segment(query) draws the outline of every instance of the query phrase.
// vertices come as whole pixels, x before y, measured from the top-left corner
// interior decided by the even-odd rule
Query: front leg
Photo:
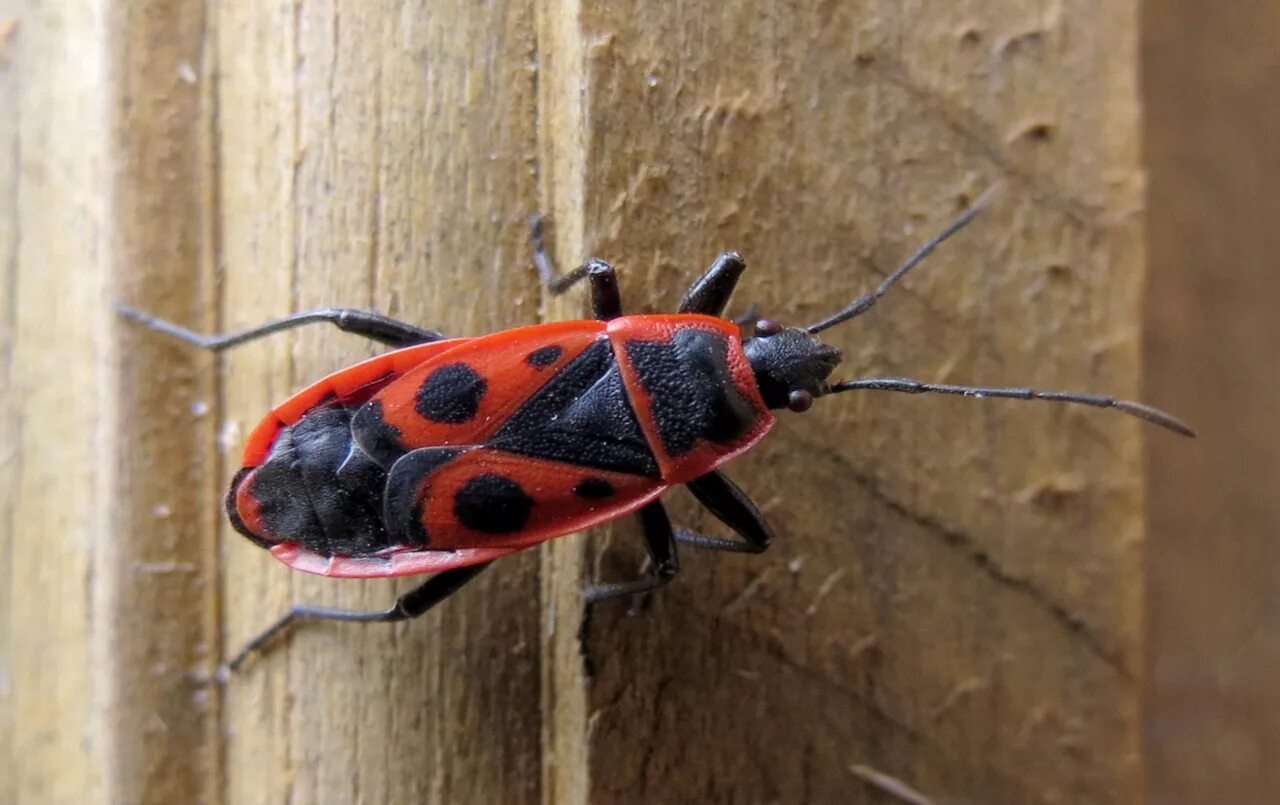
[[[745,267],[745,263],[737,252],[729,251],[721,254],[713,263],[694,283],[686,293],[678,308],[678,312],[703,314],[718,317],[722,315]]]
[[[565,275],[559,275],[545,244],[544,216],[538,215],[530,219],[531,238],[533,245],[535,262],[541,281],[551,295],[560,295],[584,279],[589,282],[593,315],[597,320],[606,321],[620,317],[623,312],[615,268],[602,260],[592,259]]]

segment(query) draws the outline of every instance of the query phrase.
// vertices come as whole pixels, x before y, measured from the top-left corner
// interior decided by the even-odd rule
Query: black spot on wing
[[[615,487],[606,479],[598,477],[588,477],[577,484],[573,489],[573,493],[580,498],[595,500],[609,498],[615,494]]]
[[[747,430],[758,418],[758,412],[733,384],[727,361],[727,345],[724,336],[695,328],[685,328],[678,331],[670,342],[636,340],[627,342],[625,347],[643,388],[650,396],[650,407],[659,435],[669,456],[676,457],[689,451],[701,440],[723,443],[731,442]]]
[[[535,350],[526,355],[525,362],[529,365],[536,368],[544,368],[554,364],[560,357],[564,350],[559,345],[550,345]]]
[[[602,338],[564,367],[525,402],[490,440],[490,446],[511,452],[601,469],[657,477],[659,469],[627,397],[620,373],[608,341]]]
[[[471,420],[477,413],[480,402],[487,390],[487,383],[474,369],[463,363],[455,363],[440,367],[429,374],[418,389],[415,401],[415,409],[422,417],[433,422],[448,424],[460,424]]]
[[[406,453],[396,462],[387,476],[383,504],[383,517],[393,543],[426,547],[430,542],[430,537],[422,523],[422,501],[418,494],[422,481],[431,473],[466,450],[457,448],[425,447]]]
[[[508,534],[520,531],[528,521],[534,501],[514,479],[498,474],[483,474],[472,478],[455,494],[453,511],[460,523],[470,529],[493,534]]]

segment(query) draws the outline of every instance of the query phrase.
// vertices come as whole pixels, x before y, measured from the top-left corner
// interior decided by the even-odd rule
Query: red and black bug
[[[756,553],[766,550],[774,534],[751,500],[718,469],[757,443],[774,425],[773,409],[807,410],[818,397],[859,389],[1046,400],[1114,408],[1187,436],[1189,427],[1151,406],[1090,394],[932,384],[897,377],[828,381],[842,354],[815,335],[870,309],[893,284],[981,211],[981,201],[917,251],[875,289],[823,321],[798,329],[760,320],[746,339],[737,323],[720,318],[746,265],[735,252],[723,253],[688,290],[675,314],[624,316],[613,267],[595,260],[557,279],[533,226],[538,271],[553,294],[587,279],[594,319],[527,326],[479,337],[453,338],[360,310],[330,309],[296,314],[244,332],[208,338],[126,307],[120,312],[138,322],[204,348],[219,350],[304,323],[323,322],[398,348],[335,373],[298,392],[267,415],[250,436],[225,504],[234,528],[292,568],[326,576],[354,578],[433,574],[385,611],[363,612],[296,606],[237,655],[232,667],[290,624],[307,618],[389,623],[422,615],[499,557],[636,511],[651,562],[647,576],[592,586],[584,592],[588,602],[656,589],[677,575],[679,542],[701,548]],[[680,483],[741,539],[717,539],[674,528],[658,497]]]

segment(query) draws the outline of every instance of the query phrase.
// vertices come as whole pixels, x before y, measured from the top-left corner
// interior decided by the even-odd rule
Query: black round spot
[[[549,345],[530,352],[525,358],[526,363],[531,366],[537,368],[544,368],[553,364],[559,359],[563,351],[561,347],[556,345]]]
[[[471,478],[454,497],[454,514],[465,527],[486,533],[505,534],[520,531],[527,522],[534,502],[517,482],[505,476],[494,474],[484,474]]]
[[[610,497],[614,494],[615,490],[612,484],[607,479],[596,477],[588,477],[577,484],[572,492],[579,497],[586,499],[602,499]]]
[[[415,410],[426,419],[440,423],[457,424],[469,421],[477,413],[481,399],[487,390],[487,382],[474,370],[465,364],[457,363],[441,367],[430,374],[419,387],[416,397]]]

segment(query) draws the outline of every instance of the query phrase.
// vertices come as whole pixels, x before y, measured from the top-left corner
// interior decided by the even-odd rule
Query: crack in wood
[[[884,492],[876,480],[859,469],[845,457],[823,445],[805,440],[806,448],[836,462],[845,474],[888,510],[919,527],[963,555],[989,578],[1009,590],[1019,594],[1053,619],[1070,638],[1078,642],[1126,681],[1136,682],[1136,674],[1126,664],[1120,651],[1108,645],[1084,619],[1054,599],[1030,580],[1009,571],[979,545],[973,537],[930,516],[917,512]]]
[[[866,69],[882,77],[886,82],[903,91],[913,99],[926,116],[937,120],[995,165],[1004,175],[1028,188],[1033,198],[1060,212],[1081,229],[1093,234],[1108,228],[1099,221],[1106,211],[1070,196],[1043,177],[1023,167],[993,143],[1001,139],[992,132],[985,130],[977,118],[956,105],[943,95],[916,82],[901,62],[883,54],[877,54],[877,58],[865,65]]]

